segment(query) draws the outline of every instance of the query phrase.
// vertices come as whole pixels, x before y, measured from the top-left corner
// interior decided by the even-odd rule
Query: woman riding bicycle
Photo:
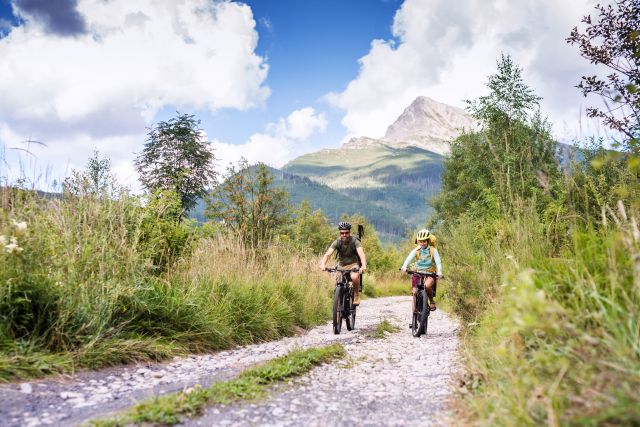
[[[416,240],[419,246],[412,250],[406,259],[401,269],[402,271],[406,271],[409,264],[415,261],[416,265],[415,270],[421,273],[436,273],[437,277],[442,277],[442,269],[440,257],[435,245],[435,236],[431,235],[428,229],[421,229],[416,236]],[[434,299],[434,286],[437,280],[432,277],[426,277],[424,285],[429,299],[431,312],[437,309]],[[412,277],[412,295],[416,293],[417,287],[421,279],[417,274]]]

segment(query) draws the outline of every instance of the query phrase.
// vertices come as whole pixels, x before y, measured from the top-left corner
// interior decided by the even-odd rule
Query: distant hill
[[[274,177],[274,186],[286,188],[290,195],[290,203],[294,205],[299,206],[303,200],[309,200],[313,210],[320,209],[332,221],[336,223],[342,213],[350,214],[359,213],[364,215],[378,227],[381,227],[380,237],[386,240],[393,240],[402,235],[408,226],[405,220],[384,208],[366,200],[354,198],[334,190],[323,184],[314,181],[306,177],[299,176],[277,169],[269,168]],[[205,205],[204,200],[199,200],[195,208],[188,215],[201,222],[205,221],[204,215]]]
[[[427,204],[427,200],[439,191],[443,156],[414,146],[395,147],[382,142],[378,142],[359,147],[324,150],[299,157],[285,165],[284,170],[322,184],[350,199],[360,201],[360,205],[368,210],[359,211],[372,222],[380,233],[391,238],[403,237],[407,228],[414,228],[423,224],[431,211]],[[378,215],[379,209],[390,214],[382,217]],[[330,200],[324,204],[333,204]]]

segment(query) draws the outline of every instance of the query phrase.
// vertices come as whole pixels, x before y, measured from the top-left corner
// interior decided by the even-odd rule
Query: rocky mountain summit
[[[463,110],[434,100],[425,96],[418,96],[388,128],[383,138],[379,139],[364,137],[353,138],[341,147],[347,149],[356,149],[376,145],[389,145],[395,147],[401,147],[414,146],[440,154],[447,154],[449,150],[449,141],[455,138],[465,129],[477,129],[477,124],[473,118]]]

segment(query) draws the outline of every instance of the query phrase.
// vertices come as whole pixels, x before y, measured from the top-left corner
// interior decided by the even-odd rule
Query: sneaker
[[[358,306],[360,302],[360,300],[359,293],[355,295],[354,298],[353,304],[354,306]]]

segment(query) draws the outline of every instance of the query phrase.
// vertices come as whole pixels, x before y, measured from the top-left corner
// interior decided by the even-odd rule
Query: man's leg
[[[359,288],[360,278],[359,273],[357,273],[351,272],[351,280],[353,285],[354,293],[354,305],[359,305],[360,300],[359,299]]]

